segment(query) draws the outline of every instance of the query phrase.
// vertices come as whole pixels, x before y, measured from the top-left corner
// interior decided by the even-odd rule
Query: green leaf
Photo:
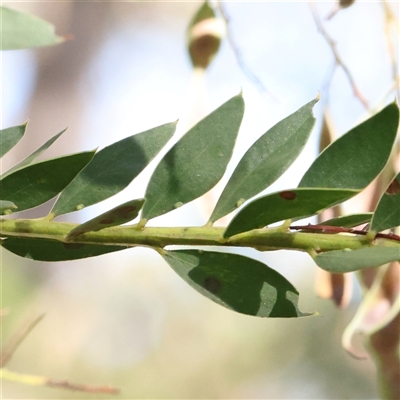
[[[0,200],[0,215],[8,215],[12,213],[12,209],[16,209],[18,208],[13,202],[5,200]]]
[[[47,261],[51,262],[60,261],[73,260],[97,256],[113,252],[124,250],[130,247],[122,246],[97,245],[74,243],[64,243],[59,241],[48,239],[39,239],[10,237],[1,242],[2,247],[19,256],[30,259],[40,261]]]
[[[2,178],[3,178],[8,175],[33,163],[34,160],[38,157],[57,140],[66,130],[65,128],[64,130],[57,134],[47,141],[40,147],[23,160],[4,173],[1,177]]]
[[[384,247],[371,247],[354,250],[336,250],[323,253],[317,255],[314,260],[319,267],[329,272],[336,273],[342,273],[355,271],[364,268],[375,267],[394,261],[400,261],[400,246],[388,247]]]
[[[351,228],[367,223],[369,223],[372,217],[373,213],[361,213],[359,214],[352,214],[341,216],[321,222],[320,225],[332,226],[341,227],[347,227]]]
[[[274,193],[263,197],[258,198],[250,203],[239,212],[233,219],[224,233],[225,238],[232,236],[239,233],[261,228],[273,223],[292,218],[300,218],[313,215],[344,201],[358,193],[358,191],[352,190],[299,188]]]
[[[137,217],[145,201],[144,199],[135,199],[118,206],[86,222],[78,226],[69,232],[66,238],[66,241],[70,241],[82,234],[88,232],[98,231],[107,228],[120,225],[131,221]]]
[[[388,187],[385,192],[380,199],[377,206],[373,216],[370,229],[373,231],[378,232],[388,229],[396,227],[400,225],[400,172],[394,179]]]
[[[207,252],[199,250],[178,250],[163,252],[162,256],[178,275],[184,279],[188,284],[204,296],[225,307],[240,313],[262,317],[297,317],[311,315],[300,312],[298,308],[298,293],[291,283],[277,272],[260,262],[240,255],[214,252]]]
[[[0,130],[0,158],[2,157],[9,151],[21,140],[24,135],[26,129],[27,123],[25,124]]]
[[[1,29],[1,49],[6,50],[21,49],[44,46],[54,45],[63,42],[65,39],[55,34],[55,29],[53,25],[31,14],[21,12],[4,7],[0,7],[2,28]]]
[[[39,205],[53,198],[65,188],[79,172],[83,168],[88,164],[93,157],[95,151],[89,151],[52,159],[31,165],[17,171],[9,175],[0,181],[0,192],[2,197],[17,204],[19,212]]]
[[[302,178],[299,187],[342,188],[363,189],[382,171],[388,160],[396,137],[399,120],[399,110],[397,104],[391,103],[380,112],[342,136],[325,149],[314,162]]]
[[[166,213],[201,196],[209,190],[222,178],[231,157],[244,112],[244,103],[241,93],[229,100],[187,132],[169,151],[158,165],[149,182],[145,196],[146,200],[141,217],[148,220]]]
[[[246,153],[241,160],[233,173],[220,198],[209,220],[214,222],[237,208],[246,200],[259,193],[270,185],[284,173],[300,154],[307,142],[315,122],[312,111],[312,109],[318,100],[317,98],[304,106],[274,126],[258,139]]]
[[[61,194],[51,212],[56,216],[78,210],[104,200],[118,193],[128,186],[132,181],[151,161],[165,145],[175,132],[176,122],[160,126],[138,134],[133,135],[110,145],[97,153],[90,164],[81,172]]]

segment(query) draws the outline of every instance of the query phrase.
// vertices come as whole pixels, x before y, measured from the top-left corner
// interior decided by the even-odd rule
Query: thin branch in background
[[[56,380],[46,377],[42,376],[22,374],[10,371],[6,369],[1,369],[1,378],[5,380],[36,386],[45,386],[55,388],[65,389],[71,391],[78,391],[93,394],[109,394],[116,395],[120,393],[120,389],[108,386],[96,386],[81,384],[72,383],[66,380]]]
[[[221,15],[226,25],[226,37],[229,44],[234,54],[238,64],[240,68],[243,72],[259,89],[262,93],[266,95],[271,97],[275,101],[279,102],[278,98],[274,95],[268,90],[260,79],[247,64],[244,60],[242,53],[236,43],[232,36],[230,28],[230,19],[224,9],[222,0],[217,0],[216,4]]]
[[[334,57],[335,63],[338,66],[340,66],[346,75],[352,88],[354,95],[362,104],[368,111],[369,105],[367,101],[358,88],[352,75],[347,66],[343,61],[338,52],[335,41],[331,38],[325,29],[314,5],[311,1],[309,4],[314,20],[319,31],[324,38],[328,44],[331,50]]]
[[[38,324],[44,317],[44,314],[42,314],[30,321],[29,321],[23,326],[13,335],[9,341],[4,347],[1,352],[1,358],[0,363],[1,369],[8,363],[19,346],[23,341],[29,334]]]
[[[112,394],[116,395],[120,393],[120,389],[108,386],[93,386],[84,384],[80,384],[72,383],[66,380],[59,380],[47,379],[45,385],[50,387],[57,388],[66,389],[72,391],[79,391],[94,394]]]
[[[387,44],[389,56],[391,61],[392,71],[392,76],[396,86],[397,92],[397,97],[400,98],[400,89],[399,68],[398,61],[396,56],[395,47],[391,33],[392,26],[397,32],[395,33],[399,34],[399,22],[388,3],[387,0],[383,0],[381,4],[384,10],[385,22],[385,33]]]

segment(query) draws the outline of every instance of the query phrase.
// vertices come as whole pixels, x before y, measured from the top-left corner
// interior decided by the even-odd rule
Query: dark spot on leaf
[[[395,195],[399,193],[400,191],[400,182],[396,179],[394,179],[389,186],[386,191],[386,194],[389,195]]]
[[[279,195],[280,197],[286,200],[292,200],[296,198],[296,193],[292,191],[283,191],[279,193]]]
[[[113,214],[116,215],[121,218],[130,218],[132,212],[136,211],[137,207],[135,206],[123,206],[125,207],[121,207],[115,210],[114,210]]]
[[[67,250],[76,250],[81,248],[85,246],[85,244],[75,243],[63,243],[64,248]]]
[[[101,219],[99,222],[99,224],[103,224],[105,225],[112,224],[114,221],[114,219],[110,218],[103,218],[105,219]]]
[[[215,277],[210,276],[204,279],[204,288],[210,292],[214,294],[217,294],[220,290],[222,286],[222,284],[220,280]]]

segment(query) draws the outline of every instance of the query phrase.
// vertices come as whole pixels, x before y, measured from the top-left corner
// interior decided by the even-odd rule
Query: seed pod
[[[352,5],[355,1],[356,0],[339,0],[339,4],[341,8],[346,8]]]
[[[334,7],[330,13],[326,18],[326,20],[329,20],[335,16],[337,12],[341,10],[342,9],[350,7],[355,1],[356,0],[339,0],[335,5]]]
[[[192,63],[195,68],[199,68],[206,69],[218,51],[220,44],[225,32],[225,23],[222,19],[217,17],[214,11],[206,1],[194,16],[188,28],[187,39],[189,53]]]

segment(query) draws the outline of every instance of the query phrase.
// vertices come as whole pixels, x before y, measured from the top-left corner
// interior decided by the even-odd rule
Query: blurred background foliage
[[[3,5],[32,13],[53,23],[59,34],[72,34],[74,38],[56,47],[2,53],[2,127],[20,124],[29,117],[28,133],[16,150],[4,157],[1,168],[7,169],[44,141],[68,125],[68,132],[47,151],[46,157],[101,147],[127,136],[179,118],[178,137],[195,122],[242,88],[246,104],[246,112],[237,144],[236,163],[250,145],[270,127],[321,92],[321,100],[316,109],[317,123],[313,140],[288,172],[269,191],[296,185],[316,154],[323,110],[328,103],[337,132],[343,133],[366,117],[371,110],[392,99],[397,87],[393,79],[393,50],[390,46],[392,33],[387,8],[398,18],[398,10],[387,3],[355,3],[327,20],[336,4],[329,1],[317,3],[315,8],[368,104],[368,108],[356,97],[343,69],[332,70],[334,62],[331,49],[318,30],[307,2],[224,3],[232,41],[267,91],[262,90],[238,64],[235,52],[228,40],[223,40],[218,55],[205,74],[192,69],[185,42],[187,26],[200,4],[196,2],[11,2]],[[108,384],[122,388],[121,398],[163,398],[370,399],[377,397],[374,366],[370,360],[359,361],[352,358],[342,349],[340,342],[343,330],[353,316],[360,298],[359,288],[355,287],[355,295],[347,310],[340,310],[314,294],[314,265],[307,256],[283,251],[264,253],[248,250],[244,253],[282,272],[300,290],[300,306],[305,311],[319,310],[320,316],[294,320],[257,319],[228,311],[196,293],[169,268],[156,253],[145,249],[133,249],[124,252],[81,261],[47,264],[26,260],[2,251],[2,307],[10,312],[3,318],[2,339],[7,340],[23,322],[44,312],[46,317],[25,340],[8,365],[11,370],[90,384]],[[150,223],[154,225],[197,225],[205,223],[221,188],[207,196]],[[93,395],[3,382],[2,397],[6,399],[84,399]],[[79,214],[62,217],[79,223],[126,200],[143,196],[150,172],[145,172],[124,192]],[[42,216],[51,209],[49,204],[23,215]],[[348,205],[348,211],[363,211],[362,198]],[[159,156],[148,169],[154,169]]]

